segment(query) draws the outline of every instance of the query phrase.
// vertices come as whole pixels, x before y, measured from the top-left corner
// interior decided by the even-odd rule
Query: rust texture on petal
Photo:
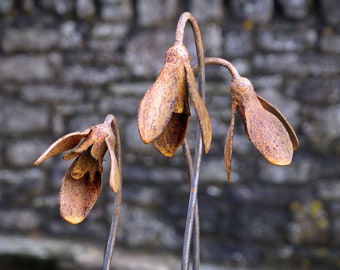
[[[239,113],[243,121],[247,133],[250,140],[259,151],[270,163],[278,165],[290,165],[292,158],[294,149],[298,147],[298,141],[294,131],[280,112],[271,105],[267,105],[267,103],[263,106],[264,101],[261,101],[256,94],[250,81],[243,77],[233,78],[231,85],[232,99],[233,104],[236,104]]]
[[[275,117],[269,112],[259,107],[257,108],[245,108],[245,114],[246,124],[249,138],[255,146],[260,152],[270,163],[278,165],[289,165],[291,162],[293,154],[293,146],[288,133],[283,124]]]
[[[267,101],[261,97],[259,96],[257,96],[263,107],[268,111],[275,115],[282,123],[285,127],[287,131],[288,132],[293,145],[293,149],[295,150],[298,149],[299,145],[299,142],[297,136],[295,132],[290,124],[280,111]]]
[[[164,65],[156,81],[148,90],[140,103],[138,114],[138,125],[141,138],[144,143],[152,143],[164,156],[171,157],[182,143],[185,137],[188,122],[190,115],[190,109],[189,100],[191,101],[196,113],[200,127],[204,150],[205,154],[209,151],[212,137],[212,128],[209,115],[205,105],[197,90],[195,79],[190,63],[190,58],[187,49],[182,45],[175,44],[167,51]]]
[[[160,136],[172,117],[172,113],[183,113],[190,116],[190,110],[187,96],[188,96],[185,76],[184,63],[190,61],[188,53],[185,47],[181,45],[173,45],[166,53],[164,64],[154,84],[147,91],[140,103],[138,111],[138,127],[141,138],[144,143],[151,143],[159,136]]]
[[[169,64],[165,64],[160,73],[155,83],[147,91],[140,103],[138,113],[138,125],[141,138],[144,143],[150,143],[161,134],[170,119],[177,95],[177,85],[176,66]]]
[[[70,133],[60,138],[55,142],[35,161],[34,165],[38,166],[41,163],[47,159],[51,157],[59,154],[63,152],[71,149],[74,147],[84,138],[90,133],[90,129],[88,129],[82,132],[76,132]]]
[[[39,159],[34,164],[38,165],[43,161],[52,156],[75,147],[75,149],[64,155],[64,159],[68,160],[72,158],[76,158],[66,172],[62,182],[60,194],[60,212],[62,217],[70,223],[75,224],[80,223],[87,215],[95,203],[99,195],[101,189],[102,163],[105,153],[109,149],[111,160],[110,186],[113,191],[117,192],[121,190],[121,174],[115,154],[116,138],[114,134],[114,126],[118,134],[118,129],[113,115],[108,115],[103,123],[89,128],[83,132],[76,132],[68,134],[59,139],[49,147]]]
[[[185,137],[186,133],[187,126],[189,118],[187,115],[183,114],[172,113],[171,119],[166,127],[163,131],[161,135],[154,141],[154,145],[164,156],[168,157],[172,157],[177,149],[180,147]]]
[[[106,142],[110,156],[111,162],[110,173],[109,184],[112,191],[116,193],[120,191],[122,187],[121,186],[121,174],[115,152],[115,138],[113,134],[106,138]]]
[[[83,221],[83,220],[88,214],[97,200],[101,190],[101,174],[95,173],[91,176],[87,173],[81,178],[75,181],[71,174],[72,165],[67,171],[62,182],[62,185],[60,193],[60,213],[63,218],[67,221],[72,224],[77,224]],[[90,182],[90,176],[92,179]]]
[[[77,156],[84,151],[85,151],[90,148],[91,148],[91,155],[97,160],[102,160],[107,150],[107,147],[105,143],[105,139],[108,135],[110,132],[110,125],[103,123],[104,124],[99,124],[90,128],[90,132],[86,138],[73,150],[69,153],[65,154],[63,158],[66,160],[68,160]]]
[[[207,109],[201,97],[198,92],[192,68],[190,66],[187,62],[185,65],[187,81],[188,90],[190,99],[192,103],[197,116],[200,127],[201,134],[205,153],[208,153],[211,144],[212,136],[212,127],[209,114]]]
[[[231,175],[231,170],[232,152],[233,140],[234,128],[235,120],[236,108],[236,104],[232,103],[232,111],[230,124],[226,138],[224,149],[224,161],[227,174],[228,183],[229,181],[230,183]]]
[[[188,93],[186,75],[185,66],[181,64],[180,66],[179,64],[176,70],[177,86],[178,91],[176,99],[172,112],[177,113],[182,113],[188,115],[190,115],[190,108],[189,104]]]
[[[83,178],[85,174],[89,174],[89,180],[92,181],[93,176],[97,173],[101,174],[102,170],[102,168],[101,161],[97,160],[92,157],[90,153],[90,149],[88,149],[88,150],[81,153],[72,164],[70,167],[70,174],[73,179],[77,180]]]

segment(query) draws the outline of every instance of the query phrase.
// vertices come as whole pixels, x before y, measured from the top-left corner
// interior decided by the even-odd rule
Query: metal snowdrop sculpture
[[[122,195],[122,177],[121,152],[120,137],[117,123],[115,117],[111,114],[106,116],[105,121],[102,123],[88,128],[82,132],[72,132],[60,138],[55,142],[35,161],[34,165],[38,166],[47,159],[66,151],[71,150],[62,157],[66,160],[76,158],[67,170],[63,179],[60,194],[60,214],[64,220],[72,224],[77,224],[83,221],[93,207],[99,196],[102,186],[102,172],[103,168],[102,164],[105,153],[109,152],[111,164],[110,168],[109,183],[110,188],[115,195],[114,200],[114,209],[109,236],[104,259],[103,269],[109,269],[110,265],[115,241],[117,233]]]
[[[177,26],[174,45],[167,50],[163,66],[155,82],[146,92],[139,105],[138,112],[138,129],[142,141],[147,144],[152,143],[159,152],[167,157],[172,157],[178,148],[182,146],[188,170],[190,186],[190,192],[183,243],[181,270],[189,269],[190,253],[192,247],[192,269],[199,269],[200,261],[200,241],[199,214],[197,196],[201,161],[203,152],[208,154],[212,138],[212,127],[208,111],[205,105],[205,65],[214,64],[226,67],[232,75],[231,84],[231,119],[224,146],[224,158],[228,181],[230,181],[233,137],[236,111],[240,114],[247,136],[255,147],[270,163],[282,166],[288,165],[292,162],[293,152],[300,146],[297,137],[292,127],[281,113],[271,104],[256,94],[252,84],[247,78],[240,76],[235,67],[227,60],[213,57],[205,58],[201,34],[197,21],[188,11],[180,16]],[[120,137],[117,123],[114,115],[108,115],[103,123],[90,127],[82,132],[74,132],[66,135],[56,141],[39,157],[35,163],[37,165],[49,158],[66,151],[72,150],[63,156],[65,160],[76,158],[67,170],[63,179],[60,194],[60,214],[68,223],[77,224],[83,221],[89,213],[97,200],[102,187],[102,164],[105,153],[109,151],[111,164],[110,168],[109,185],[114,194],[114,210],[103,263],[103,269],[110,269],[120,214],[120,208],[122,197],[122,163]],[[194,34],[198,64],[192,67],[188,51],[183,42],[185,26],[189,22]],[[190,148],[186,137],[186,133],[191,113],[190,104],[194,109],[197,119],[196,141],[194,158],[192,158]],[[193,73],[198,70],[198,84]]]
[[[271,104],[257,95],[250,81],[246,77],[241,77],[236,69],[229,61],[219,58],[204,58],[203,47],[199,28],[197,22],[191,14],[187,12],[180,17],[177,27],[175,45],[166,52],[164,64],[155,82],[147,91],[140,104],[138,112],[138,125],[141,138],[144,143],[152,143],[164,156],[171,157],[178,147],[182,144],[189,171],[191,186],[190,195],[184,239],[181,269],[188,269],[192,233],[193,237],[193,269],[198,269],[199,263],[199,228],[197,198],[198,182],[202,149],[202,141],[205,154],[209,150],[212,134],[212,130],[209,115],[204,105],[205,89],[205,64],[214,64],[225,66],[230,72],[232,76],[231,89],[232,109],[231,123],[226,138],[224,150],[224,158],[228,181],[230,181],[231,171],[232,145],[236,110],[240,115],[249,139],[258,150],[270,163],[283,166],[291,163],[293,153],[298,147],[298,139],[293,129],[283,115]],[[199,77],[198,79],[201,98],[197,93],[193,70],[190,66],[190,60],[187,51],[183,45],[184,26],[188,20],[191,24],[195,39],[199,65],[193,68],[198,70]],[[197,132],[197,142],[194,162],[192,160],[188,144],[185,138],[185,133],[190,115],[188,102],[191,101],[196,112],[199,124]],[[195,230],[193,234],[193,224],[195,224]]]
[[[299,146],[298,138],[292,127],[280,111],[271,104],[256,93],[252,84],[249,79],[241,76],[233,65],[228,61],[224,59],[211,57],[205,59],[205,64],[214,64],[226,67],[232,75],[230,90],[231,90],[232,108],[231,120],[226,139],[224,151],[224,158],[228,181],[230,181],[231,171],[232,148],[234,128],[236,110],[240,115],[247,135],[249,139],[261,154],[272,164],[282,166],[288,165],[292,162],[293,153]]]
[[[183,148],[189,172],[191,185],[189,202],[183,248],[182,261],[182,269],[187,269],[189,264],[189,256],[194,220],[196,226],[193,267],[197,268],[199,264],[199,241],[197,196],[199,171],[203,147],[205,154],[209,151],[212,135],[212,128],[209,115],[204,103],[205,93],[205,83],[204,54],[202,40],[200,30],[196,20],[191,13],[187,12],[181,15],[177,24],[175,44],[166,52],[164,64],[155,82],[147,91],[140,103],[138,113],[138,125],[141,138],[144,143],[153,143],[156,148],[165,156],[171,157],[179,146],[183,144]],[[199,78],[199,93],[197,88],[193,70],[191,67],[189,55],[186,48],[183,44],[184,33],[184,29],[187,22],[191,25],[195,39],[197,53],[199,64],[198,68]],[[185,138],[187,126],[190,114],[189,105],[190,100],[196,113],[198,121],[197,142],[194,162],[192,160],[188,144]]]

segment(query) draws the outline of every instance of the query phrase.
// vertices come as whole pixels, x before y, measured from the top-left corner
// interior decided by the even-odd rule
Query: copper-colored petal
[[[190,108],[188,96],[187,80],[186,75],[185,67],[182,63],[180,64],[179,64],[176,70],[177,84],[177,89],[178,89],[176,101],[174,106],[172,110],[175,113],[183,113],[189,115],[190,115]]]
[[[172,113],[172,117],[165,128],[162,134],[154,141],[154,145],[164,156],[169,157],[173,156],[178,147],[180,147],[185,137],[189,116],[182,114]]]
[[[92,127],[91,128],[91,132],[88,136],[82,143],[77,146],[77,148],[72,151],[64,156],[64,159],[68,159],[75,156],[80,154],[81,152],[85,151],[89,148],[91,148],[91,155],[97,160],[102,160],[104,156],[107,149],[107,147],[105,143],[105,139],[108,135],[110,130],[110,124],[106,123],[102,123],[104,124],[99,124]]]
[[[72,224],[77,224],[83,221],[90,211],[97,200],[101,190],[101,173],[97,172],[93,175],[85,174],[84,177],[76,181],[71,177],[71,171],[72,170],[68,169],[64,177],[61,188],[60,195],[60,213],[63,218],[68,222]],[[92,178],[92,181],[89,179]]]
[[[224,150],[224,159],[228,182],[230,182],[231,176],[231,170],[232,152],[233,142],[234,126],[235,120],[236,106],[233,102],[232,104],[232,111],[230,124],[226,138]]]
[[[195,110],[197,116],[201,131],[202,141],[203,139],[204,152],[207,154],[210,148],[212,137],[212,127],[209,114],[203,101],[197,90],[196,84],[193,72],[188,62],[185,65],[187,79],[187,83],[189,94],[189,96]]]
[[[115,152],[115,139],[114,134],[110,135],[106,138],[106,142],[110,156],[111,162],[110,175],[109,184],[112,191],[116,193],[120,191],[122,187],[121,186],[121,175],[118,164]]]
[[[71,151],[63,155],[63,159],[65,160],[69,160],[79,156],[81,153],[80,151],[79,153],[74,151]]]
[[[91,149],[91,155],[97,160],[102,160],[107,150],[107,145],[106,147],[105,139],[108,135],[112,133],[111,127],[110,123],[105,122],[102,124],[96,125],[93,129],[93,135],[92,141],[93,139],[93,145]],[[107,119],[104,120],[107,121]]]
[[[35,162],[34,165],[38,165],[42,162],[51,157],[73,148],[74,147],[84,138],[90,133],[90,129],[86,129],[85,131],[81,132],[76,132],[70,133],[60,138],[56,141],[50,146],[48,148]]]
[[[84,140],[73,150],[69,153],[66,154],[62,157],[66,160],[68,160],[80,154],[85,151],[93,145],[97,138],[96,137],[95,130],[96,130],[95,126],[93,126],[89,128],[90,130],[90,132],[85,140]]]
[[[249,138],[254,145],[260,152],[270,163],[278,165],[289,165],[291,162],[293,154],[293,146],[289,135],[285,127],[279,119],[271,113],[265,109],[259,104],[258,106],[248,107],[245,108],[245,116],[248,133]]]
[[[295,150],[299,147],[299,143],[298,138],[295,132],[290,124],[286,119],[281,112],[270,103],[261,97],[257,95],[258,98],[264,108],[268,111],[275,115],[282,123],[285,127],[289,135],[293,145],[294,150]]]
[[[177,85],[177,78],[176,73],[177,65],[170,63],[165,63],[165,64],[159,74],[157,79],[153,85],[148,89],[140,103],[138,113],[138,127],[141,138],[144,143],[150,143],[161,134],[164,129],[169,122],[176,99],[178,90]]]
[[[69,153],[65,154],[63,158],[66,160],[70,159],[76,156],[85,151],[92,146],[95,140],[94,141],[93,134],[93,127],[91,127],[91,131],[87,138],[83,141],[73,150]]]

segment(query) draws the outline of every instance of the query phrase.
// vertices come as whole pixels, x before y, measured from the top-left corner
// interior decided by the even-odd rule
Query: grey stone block
[[[54,71],[47,59],[41,55],[36,56],[26,55],[14,55],[16,56],[5,57],[1,57],[0,62],[0,80],[7,81],[5,80],[14,81],[45,81],[50,79],[54,76]]]
[[[178,0],[168,0],[164,1],[152,0],[145,0],[141,1],[137,1],[137,10],[139,18],[139,24],[142,26],[147,27],[160,25],[164,25],[168,23],[174,19],[178,9]]]
[[[34,133],[48,130],[49,126],[49,113],[48,109],[44,106],[38,107],[25,104],[21,102],[13,102],[8,103],[2,103],[2,112],[0,117],[0,121],[2,128],[0,131],[0,134],[5,135],[15,134],[18,135],[23,134]]]
[[[305,19],[308,14],[311,3],[311,1],[309,0],[278,0],[278,1],[282,8],[285,15],[288,17],[296,19]]]
[[[38,27],[33,28],[27,28],[17,29],[13,28],[7,29],[3,35],[2,42],[2,48],[6,53],[17,52],[25,52],[44,51],[58,48],[59,44],[60,35],[58,30],[54,29],[46,29]]]
[[[234,14],[239,18],[246,20],[252,21],[256,23],[267,23],[272,19],[274,12],[274,1],[272,0],[254,0],[256,1],[248,0],[240,0],[238,1],[232,1],[230,2],[233,14]]]
[[[39,146],[39,142],[37,141],[17,140],[15,141],[11,141],[7,142],[6,147],[6,159],[7,163],[14,167],[31,167],[34,162],[40,154],[41,150],[43,150]]]
[[[221,0],[213,0],[209,1],[192,1],[190,10],[198,22],[200,22],[200,25],[203,24],[208,21],[209,22],[220,22],[222,21],[224,16],[223,1]]]

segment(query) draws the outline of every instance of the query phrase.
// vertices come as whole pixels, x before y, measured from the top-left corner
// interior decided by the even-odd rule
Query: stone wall
[[[173,159],[164,158],[150,145],[144,145],[139,138],[136,119],[138,103],[155,78],[162,65],[165,51],[173,44],[177,19],[183,11],[191,11],[198,21],[202,32],[206,56],[221,56],[233,62],[241,74],[250,78],[259,94],[277,106],[289,120],[297,132],[301,144],[290,167],[278,167],[270,165],[260,156],[248,140],[238,118],[234,143],[232,183],[227,184],[223,161],[223,146],[230,118],[229,76],[223,68],[207,66],[207,104],[213,123],[213,143],[209,154],[203,157],[199,195],[201,215],[202,260],[227,265],[231,264],[256,266],[265,264],[299,266],[305,269],[320,266],[325,270],[339,267],[340,239],[340,6],[337,0],[258,0],[254,1],[190,0],[86,0],[69,1],[0,0],[0,127],[0,234],[36,235],[62,238],[93,239],[104,248],[111,216],[112,198],[105,176],[101,197],[85,221],[77,226],[67,224],[59,218],[58,194],[62,178],[68,164],[58,156],[37,168],[32,166],[33,162],[54,140],[63,135],[103,121],[106,114],[111,113],[117,117],[122,137],[124,160],[124,185],[122,215],[117,247],[150,252],[163,251],[180,255],[189,190],[183,156],[180,150]],[[186,42],[195,63],[192,35],[188,27]]]

